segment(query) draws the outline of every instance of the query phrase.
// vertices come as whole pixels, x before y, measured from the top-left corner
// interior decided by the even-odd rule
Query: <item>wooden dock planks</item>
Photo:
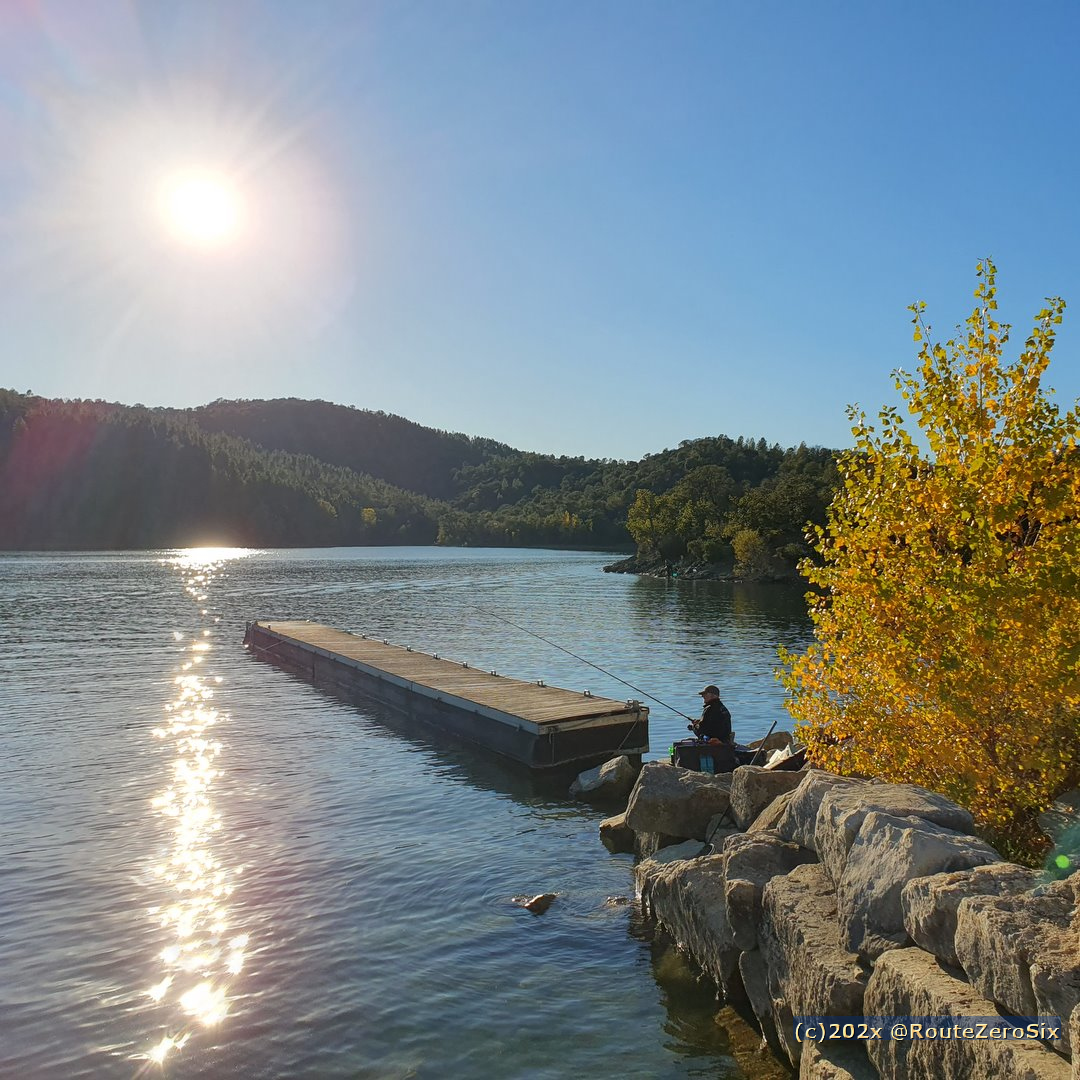
[[[482,671],[451,660],[360,636],[308,621],[260,621],[259,625],[277,637],[361,663],[435,692],[444,693],[540,726],[562,724],[635,712],[640,706],[601,697],[591,696],[557,687],[544,686]]]

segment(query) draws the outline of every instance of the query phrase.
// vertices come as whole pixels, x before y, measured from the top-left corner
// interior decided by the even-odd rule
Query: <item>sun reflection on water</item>
[[[194,671],[212,653],[212,629],[201,624],[193,633],[173,632],[174,642],[189,641],[175,681],[175,698],[164,706],[165,721],[151,733],[174,752],[165,786],[151,801],[151,809],[170,825],[170,846],[151,867],[157,890],[156,903],[147,913],[165,932],[168,940],[158,956],[164,971],[161,979],[145,990],[150,1001],[171,1010],[167,1033],[137,1057],[158,1066],[183,1047],[195,1029],[218,1026],[229,1013],[230,990],[243,969],[250,937],[237,928],[228,902],[244,867],[225,865],[214,846],[223,822],[214,805],[214,786],[224,775],[219,761],[223,748],[214,731],[229,717],[214,704],[214,688],[223,678]],[[244,549],[191,549],[166,562],[180,573],[185,591],[200,605],[207,601],[209,589],[228,561],[251,553]],[[198,619],[216,624],[219,618],[200,606]]]

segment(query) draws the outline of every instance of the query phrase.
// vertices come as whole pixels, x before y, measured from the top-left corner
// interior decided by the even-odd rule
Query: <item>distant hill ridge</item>
[[[801,446],[792,450],[725,436],[693,440],[634,462],[562,457],[521,451],[494,440],[428,428],[398,416],[324,402],[289,399],[214,402],[196,409],[154,409],[95,401],[51,400],[0,389],[0,548],[149,548],[213,542],[265,546],[462,543],[475,545],[616,547],[630,544],[698,558],[728,555],[736,532],[758,529],[769,551],[799,546],[806,517],[822,517],[835,480],[831,450]],[[644,532],[634,524],[639,492],[658,499],[661,512]]]
[[[325,462],[381,478],[391,485],[447,501],[456,495],[455,471],[463,467],[480,465],[491,458],[519,453],[511,447],[493,440],[425,427],[400,416],[316,400],[290,399],[218,401],[184,412],[203,430],[240,437],[265,448],[312,456]]]

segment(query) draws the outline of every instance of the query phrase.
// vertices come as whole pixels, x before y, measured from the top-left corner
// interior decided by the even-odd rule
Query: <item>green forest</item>
[[[313,400],[219,401],[191,410],[127,406],[99,401],[55,400],[0,389],[0,549],[137,549],[204,544],[259,546],[411,545],[552,546],[637,550],[640,560],[736,564],[748,573],[782,572],[808,551],[803,534],[807,522],[821,523],[837,482],[833,450],[802,445],[787,450],[760,440],[719,436],[692,440],[636,461],[575,458],[520,451],[494,440],[430,429],[393,415]]]

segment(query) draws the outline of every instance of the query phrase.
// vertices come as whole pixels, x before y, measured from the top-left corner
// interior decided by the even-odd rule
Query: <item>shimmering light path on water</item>
[[[688,714],[705,682],[720,684],[740,738],[751,739],[783,716],[772,672],[777,644],[801,645],[808,632],[798,592],[604,575],[602,554],[387,549],[332,551],[15,555],[0,557],[0,683],[4,688],[0,766],[0,1073],[28,1077],[389,1077],[764,1076],[769,1067],[737,1050],[739,1032],[715,1023],[716,1002],[667,944],[651,940],[635,915],[629,856],[609,856],[596,839],[600,813],[479,753],[414,730],[380,707],[343,702],[247,655],[240,645],[246,618],[312,618],[521,676],[624,699],[628,689],[484,612],[497,612],[607,668]],[[684,732],[685,720],[654,705],[651,743],[658,754]],[[559,898],[541,918],[511,904],[514,895],[551,891]]]

